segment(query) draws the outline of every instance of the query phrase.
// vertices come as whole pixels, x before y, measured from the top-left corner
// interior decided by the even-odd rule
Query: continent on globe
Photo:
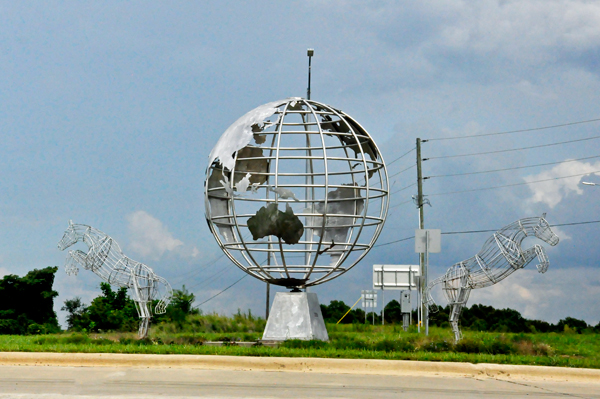
[[[374,140],[360,123],[343,111],[322,103],[298,97],[291,97],[259,106],[237,119],[221,136],[209,156],[204,185],[206,218],[210,229],[221,248],[238,267],[261,281],[294,289],[302,289],[329,281],[343,274],[360,262],[373,246],[383,227],[389,206],[389,182],[384,161]]]
[[[260,239],[269,235],[273,235],[283,240],[287,244],[297,244],[304,233],[304,227],[301,221],[293,212],[292,208],[287,203],[285,212],[279,211],[277,204],[272,203],[267,206],[260,208],[255,215],[249,218],[247,223],[254,240]]]

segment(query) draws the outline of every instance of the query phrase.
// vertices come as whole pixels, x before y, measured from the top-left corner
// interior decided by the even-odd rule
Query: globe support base
[[[291,339],[328,341],[328,335],[316,293],[297,292],[278,292],[275,297],[263,335],[262,341],[281,341]]]

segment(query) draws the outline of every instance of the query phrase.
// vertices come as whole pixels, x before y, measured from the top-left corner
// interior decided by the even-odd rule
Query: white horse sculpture
[[[535,237],[553,246],[558,244],[560,238],[551,230],[544,213],[541,217],[524,218],[510,224],[499,230],[485,242],[480,252],[471,258],[455,264],[449,268],[446,274],[430,282],[427,287],[424,296],[431,312],[435,313],[437,309],[430,292],[435,285],[443,283],[443,291],[450,306],[450,313],[449,320],[457,342],[461,339],[462,335],[458,326],[460,314],[467,302],[472,289],[483,288],[493,285],[504,279],[517,270],[525,267],[537,256],[539,263],[536,267],[540,273],[545,273],[549,265],[549,261],[544,248],[537,244],[525,250],[521,248],[522,241],[528,237]]]
[[[58,245],[61,251],[81,241],[87,245],[89,249],[87,253],[80,250],[69,250],[65,266],[67,274],[77,274],[80,266],[95,273],[102,279],[112,285],[128,288],[133,299],[140,319],[140,324],[138,334],[141,339],[147,336],[151,313],[149,305],[154,299],[160,299],[155,308],[155,314],[164,314],[172,296],[172,289],[169,283],[163,278],[155,274],[151,268],[146,265],[131,259],[123,254],[118,244],[114,239],[102,232],[90,226],[81,224],[74,224],[69,220],[69,225]]]

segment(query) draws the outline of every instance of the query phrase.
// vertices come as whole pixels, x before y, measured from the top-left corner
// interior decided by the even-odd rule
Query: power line
[[[216,280],[227,271],[229,270],[227,266],[232,266],[228,262],[226,266],[211,275],[207,277],[203,280],[195,284],[190,286],[189,289],[197,289],[206,285]]]
[[[409,154],[417,148],[415,147],[410,150],[397,158],[396,158],[392,161],[388,163],[387,164],[388,167],[391,166],[391,165],[404,157]]]
[[[186,280],[193,277],[194,275],[198,275],[199,274],[206,268],[214,264],[219,260],[225,256],[225,253],[220,253],[222,254],[210,261],[207,261],[204,265],[198,266],[193,270],[186,272],[179,276],[178,281]]]
[[[539,180],[535,181],[521,183],[517,183],[498,186],[487,187],[467,190],[463,190],[450,192],[441,193],[429,194],[429,196],[438,196],[452,194],[480,191],[495,189],[500,188],[517,186],[524,185],[533,184],[543,182],[568,178],[586,175],[596,173],[600,173],[600,171],[593,171],[591,172],[559,177]]]
[[[193,276],[202,273],[208,266],[212,266],[226,255],[223,251],[223,253],[212,260],[207,262],[200,266],[195,270],[190,271],[185,273],[180,277],[178,281],[190,279]],[[213,274],[196,284],[190,287],[190,289],[202,286],[206,283],[214,280],[213,277],[221,274],[228,269],[223,269]],[[249,234],[245,236],[244,235],[243,240],[247,240],[250,236]],[[182,277],[187,276],[188,277]]]
[[[199,304],[193,307],[197,308],[218,296],[232,287],[248,276],[248,274],[246,274],[216,294]],[[497,228],[493,230],[475,230],[467,231],[445,232],[440,233],[444,235],[467,234],[489,232],[494,232],[499,230]],[[570,223],[556,224],[550,225],[550,227],[554,227],[567,226],[587,224],[600,223],[600,219],[595,221],[577,222]],[[412,237],[408,237],[381,244],[374,245],[373,248],[390,245],[396,243],[410,240],[415,238],[415,236],[410,236]]]
[[[197,308],[203,304],[209,301],[218,296],[232,287],[248,276],[250,274],[245,274],[245,275],[221,291],[204,301],[195,307]],[[260,265],[260,266],[264,265],[267,261],[268,260],[264,260]]]
[[[442,235],[447,234],[445,235],[462,234],[482,233],[485,232],[495,232],[499,230],[497,229],[488,229],[486,230],[475,230],[467,231],[447,232],[443,232],[441,233]],[[555,224],[551,224],[550,227],[556,227],[567,226],[578,225],[589,224],[600,223],[600,219],[595,221],[575,222],[569,223]]]
[[[193,307],[197,308],[211,300],[218,296],[232,287],[248,276],[248,274],[245,274],[245,275],[224,289],[206,300],[199,304]]]
[[[472,156],[493,154],[500,153],[518,151],[546,147],[559,145],[577,142],[586,141],[592,140],[600,138],[600,136],[594,136],[588,138],[572,140],[554,143],[532,146],[513,149],[500,150],[484,152],[467,154],[451,155],[432,157],[428,158],[424,158],[423,161],[435,159],[455,158],[462,157]]]
[[[403,191],[409,188],[417,185],[417,183],[412,183],[414,184],[409,185],[397,190],[390,193],[390,195],[393,194]]]
[[[578,161],[597,158],[600,158],[600,154],[599,156],[593,156],[575,159],[555,162],[538,164],[534,165],[523,166],[492,170],[473,172],[458,173],[454,174],[436,175],[429,176],[424,178],[425,179],[444,177],[448,177],[468,175],[481,174],[499,172],[511,170],[523,169],[550,165],[559,164]]]
[[[391,178],[392,178],[412,168],[416,167],[416,164],[414,164],[410,166],[388,177]]]
[[[594,221],[578,222],[570,223],[556,224],[550,226],[552,227],[558,227],[565,226],[578,225],[587,224],[600,223],[600,220],[596,220],[598,221]]]
[[[381,244],[374,245],[373,248],[378,247],[389,245],[391,244],[400,242],[409,240],[415,238],[415,236],[410,236],[412,237],[408,237],[401,239],[389,242]]]
[[[389,207],[389,209],[392,209],[404,204],[414,201],[411,199],[406,201],[405,201]]]
[[[425,140],[422,142],[433,141],[450,140],[470,138],[498,135],[511,134],[516,133],[536,131],[555,128],[575,125],[600,121],[600,118],[596,119],[593,119],[562,124],[535,128],[515,130],[511,131],[498,132],[490,133],[459,136],[441,138],[437,138]]]
[[[486,229],[484,230],[473,230],[465,231],[443,232],[440,234],[444,235],[470,234],[478,233],[491,232],[495,232],[500,229]],[[600,223],[600,219],[595,221],[575,222],[570,223],[554,224],[550,225],[550,227],[556,227],[577,225],[590,224]],[[410,236],[412,237],[408,237],[401,239],[392,241],[381,244],[374,245],[373,248],[383,246],[389,245],[395,243],[406,241],[415,238],[415,236]]]

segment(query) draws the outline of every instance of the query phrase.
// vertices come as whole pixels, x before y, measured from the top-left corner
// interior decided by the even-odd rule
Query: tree
[[[95,298],[87,309],[90,321],[89,330],[92,331],[104,330],[133,331],[137,330],[139,323],[139,318],[135,306],[134,301],[129,298],[125,287],[121,287],[115,292],[108,283],[102,282],[100,285],[102,295]]]
[[[557,324],[557,330],[561,332],[564,331],[568,331],[569,328],[581,334],[583,331],[589,327],[585,321],[577,319],[570,317],[566,317],[565,319],[561,319]]]
[[[320,304],[324,320],[330,323],[337,323],[344,314],[351,308],[342,301],[334,300],[328,305]],[[347,324],[352,322],[352,320],[346,320],[349,316],[352,318],[349,313],[342,321],[343,324]]]
[[[189,292],[183,284],[182,289],[177,289],[173,290],[173,295],[164,315],[155,315],[154,318],[155,322],[168,321],[176,322],[181,328],[181,325],[186,319],[188,315],[197,314],[201,312],[196,308],[192,307],[195,300],[195,295]],[[159,301],[154,301],[152,305],[154,308]]]
[[[74,330],[79,331],[85,328],[89,328],[90,321],[87,312],[87,308],[81,301],[81,297],[76,297],[72,299],[65,300],[64,305],[60,310],[65,311],[68,313],[66,320],[67,320],[67,328],[70,330]]]
[[[391,323],[402,324],[402,316],[401,307],[400,303],[396,300],[391,300],[384,308],[385,323]]]
[[[53,309],[54,305],[54,298],[59,294],[52,289],[58,267],[48,267],[41,269],[35,269],[29,272],[23,277],[15,275],[8,275],[0,280],[0,334],[36,334],[60,331],[56,315]]]
[[[125,287],[121,287],[115,292],[108,283],[103,282],[99,285],[103,294],[93,299],[90,305],[86,307],[81,301],[79,297],[65,301],[64,306],[60,309],[68,312],[67,321],[69,330],[78,331],[136,331],[139,325],[139,319],[134,301],[129,298]]]

